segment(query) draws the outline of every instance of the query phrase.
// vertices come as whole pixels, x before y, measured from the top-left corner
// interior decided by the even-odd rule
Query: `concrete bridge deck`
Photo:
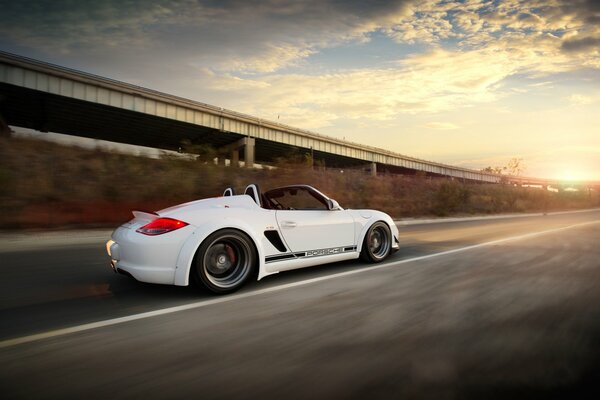
[[[199,102],[159,92],[149,89],[23,57],[0,51],[0,114],[8,124],[34,129],[167,149],[177,149],[183,140],[196,144],[208,144],[215,147],[229,149],[232,160],[243,159],[248,167],[256,161],[266,162],[295,152],[301,155],[309,152],[315,160],[322,160],[326,165],[339,167],[364,166],[373,172],[384,171],[403,173],[424,173],[436,176],[446,176],[463,180],[493,183],[503,182],[538,185],[559,185],[557,181],[527,177],[509,177],[418,159],[386,150],[334,138]]]

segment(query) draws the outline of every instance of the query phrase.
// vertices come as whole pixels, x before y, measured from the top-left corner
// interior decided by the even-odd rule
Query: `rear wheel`
[[[392,237],[391,232],[387,224],[381,221],[376,222],[370,227],[365,236],[361,252],[361,257],[366,261],[376,263],[383,261],[390,254],[392,245]]]
[[[243,285],[251,274],[257,259],[253,242],[247,235],[234,229],[223,229],[212,234],[201,244],[196,255],[194,273],[195,280],[214,293],[223,294],[234,292]]]

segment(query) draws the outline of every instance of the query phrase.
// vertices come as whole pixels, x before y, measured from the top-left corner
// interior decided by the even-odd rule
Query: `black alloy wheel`
[[[198,250],[195,261],[194,277],[197,283],[201,283],[206,288],[216,294],[224,294],[233,292],[239,289],[251,275],[257,260],[256,251],[252,240],[243,232],[233,229],[223,229],[212,234],[206,238]]]
[[[365,236],[361,252],[361,257],[366,261],[376,263],[383,261],[388,257],[391,251],[392,243],[392,235],[389,227],[384,221],[377,221],[370,227]]]

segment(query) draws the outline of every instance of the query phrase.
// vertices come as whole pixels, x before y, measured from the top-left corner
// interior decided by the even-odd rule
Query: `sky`
[[[546,178],[600,180],[600,0],[417,1],[319,0],[296,1],[204,0],[80,0],[18,1],[0,0],[0,49],[9,52],[100,75],[358,143],[367,144],[414,157],[475,169],[507,165],[511,157],[523,158],[526,175]]]

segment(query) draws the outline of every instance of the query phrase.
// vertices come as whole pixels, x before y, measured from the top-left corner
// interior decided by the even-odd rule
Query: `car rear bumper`
[[[113,232],[112,237],[106,244],[106,249],[110,259],[109,265],[114,272],[130,275],[137,280],[143,282],[163,284],[174,284],[177,259],[182,245],[195,228],[190,226],[159,236],[145,236],[126,225],[118,228]]]

